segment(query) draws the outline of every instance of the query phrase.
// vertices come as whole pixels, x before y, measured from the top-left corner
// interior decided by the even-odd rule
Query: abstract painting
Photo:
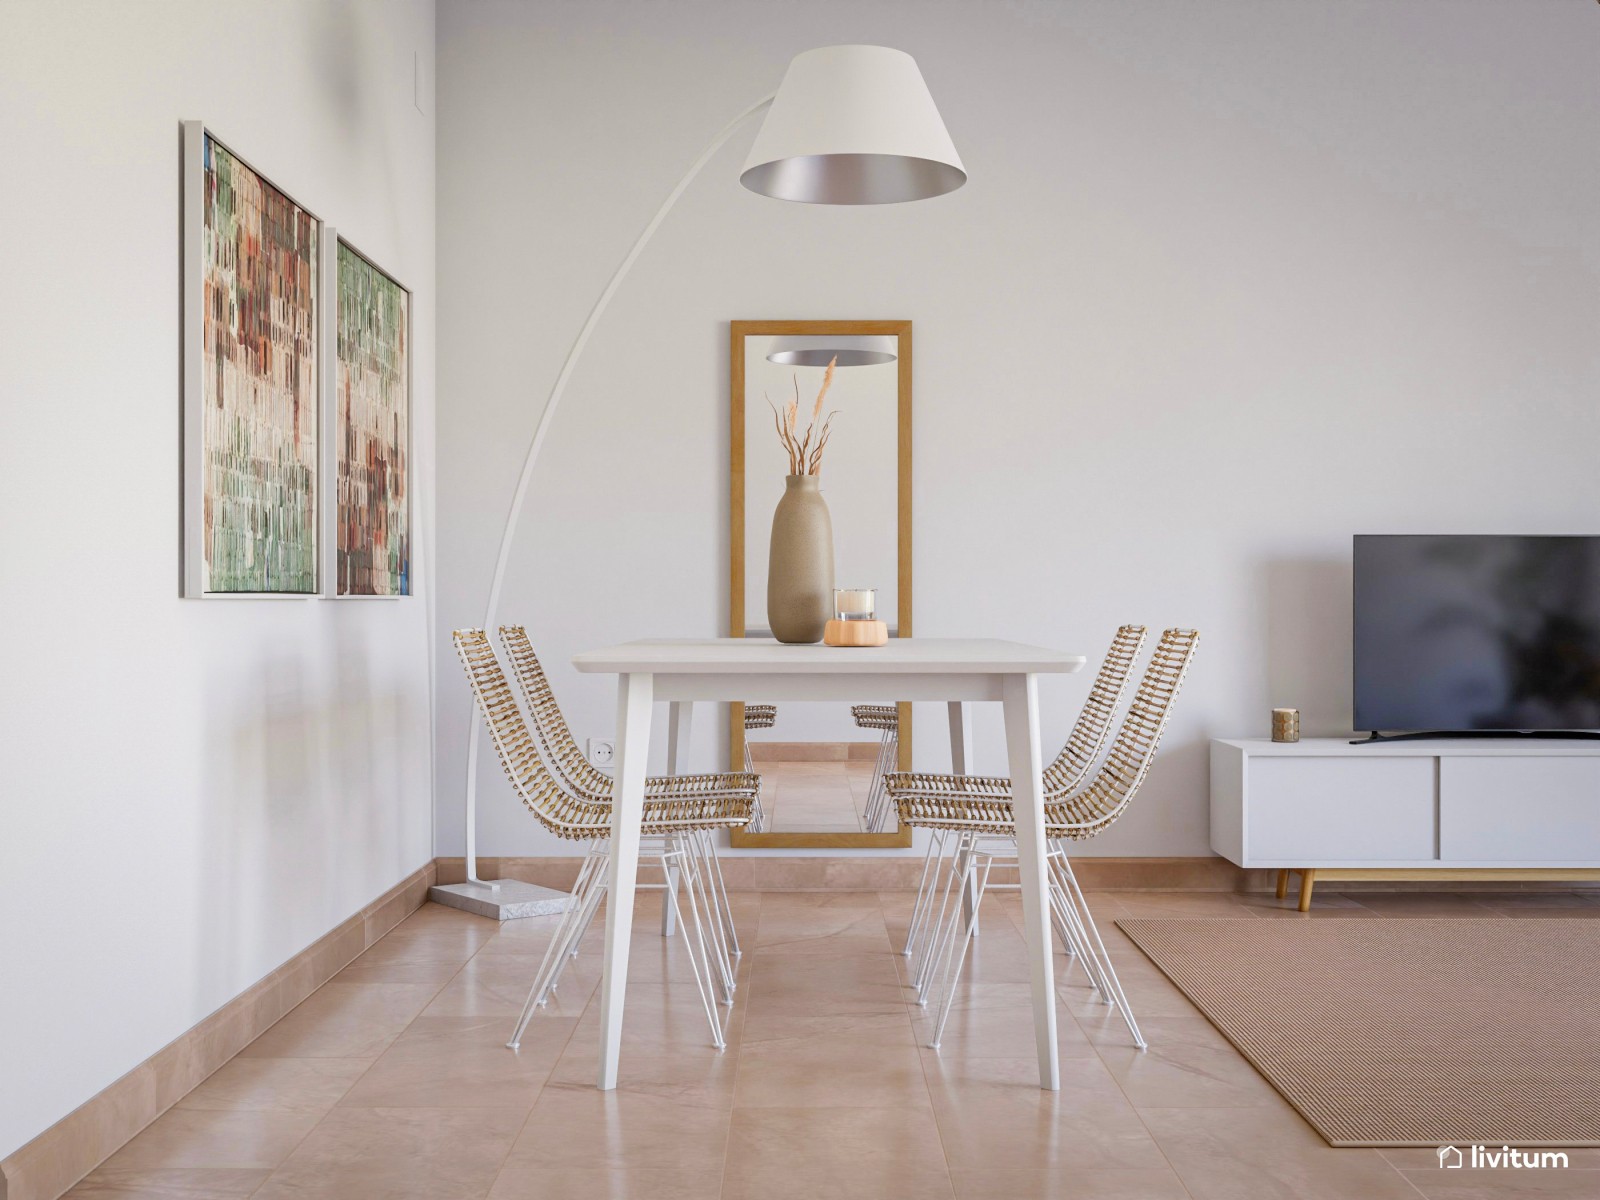
[[[336,596],[405,596],[410,594],[409,449],[409,293],[342,240],[337,246],[337,359],[334,438],[337,449],[335,485]]]
[[[186,554],[199,560],[187,565],[190,594],[314,594],[318,587],[317,498],[319,343],[319,221],[206,133],[197,130],[203,167],[197,198],[200,210],[198,295],[186,291],[186,304],[199,302],[198,414],[186,399],[186,453],[199,461],[186,480]]]

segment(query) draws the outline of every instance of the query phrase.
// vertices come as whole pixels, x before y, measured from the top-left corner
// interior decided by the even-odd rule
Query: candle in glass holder
[[[834,616],[841,620],[875,620],[875,589],[834,589]]]

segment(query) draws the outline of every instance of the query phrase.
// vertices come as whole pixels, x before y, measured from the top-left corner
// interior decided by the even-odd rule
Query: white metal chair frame
[[[605,894],[608,873],[611,805],[565,787],[547,769],[484,630],[455,630],[453,641],[507,777],[522,802],[544,826],[558,837],[589,843],[573,897],[542,960],[508,1046],[515,1049],[535,1009],[547,1002]],[[702,903],[714,915],[713,899],[717,887],[703,868],[699,843],[715,829],[741,827],[750,821],[753,797],[731,790],[711,792],[687,786],[691,777],[673,777],[645,800],[642,829],[664,876],[665,902],[675,913],[682,914],[677,896],[680,880],[688,902],[688,922],[678,921],[716,1048],[725,1048],[725,1020],[713,998],[715,973],[724,973],[724,997],[731,1004],[731,982],[715,946],[719,922],[712,916],[710,938],[700,917]]]
[[[1105,741],[1132,668],[1146,638],[1146,626],[1125,623],[1116,631],[1086,700],[1061,751],[1044,773],[1047,796],[1064,794],[1077,784],[1094,764]],[[945,828],[931,827],[917,897],[902,954],[918,963],[913,978],[925,998],[926,976],[935,923],[928,921],[941,876],[949,883],[961,845]],[[922,794],[937,796],[960,794],[971,780],[982,779],[992,788],[999,787],[1009,797],[1009,780],[991,778],[909,772],[892,774],[885,779],[885,794],[898,806],[900,796]],[[1001,869],[1016,869],[1015,853],[1007,856],[996,848],[992,855]],[[1011,889],[1019,883],[989,885]],[[1064,947],[1071,953],[1072,945],[1063,938]]]
[[[499,628],[500,639],[529,712],[542,753],[553,774],[574,792],[596,805],[611,806],[613,778],[592,765],[580,750],[523,625],[507,625]],[[729,1004],[737,982],[732,960],[742,954],[711,829],[681,836],[684,854],[696,860],[696,876],[710,882],[709,911],[724,1001]],[[760,778],[753,774],[705,774],[649,777],[646,782],[646,800],[688,796],[719,797],[750,797],[753,822],[760,809]]]
[[[1066,842],[1089,839],[1114,823],[1126,809],[1146,777],[1197,645],[1196,631],[1170,628],[1163,633],[1104,762],[1084,786],[1046,798],[1047,865],[1052,920],[1070,955],[1081,958],[1091,983],[1104,1001],[1114,1004],[1139,1048],[1147,1047],[1066,853]],[[1014,823],[1007,780],[975,777],[945,777],[960,784],[941,794],[926,786],[896,791],[901,819],[911,825],[957,832],[958,847],[930,951],[918,973],[919,999],[923,1002],[937,972],[944,996],[929,1047],[938,1048],[950,1014],[996,854],[977,843],[980,837],[1009,839],[1008,855],[1015,856]],[[968,918],[959,933],[960,904],[946,912],[952,892],[957,898],[970,888],[975,892]]]
[[[858,704],[851,707],[852,718],[858,728],[879,732],[881,736],[863,816],[863,824],[866,832],[883,832],[894,810],[885,785],[885,777],[897,766],[898,752],[898,708],[892,705]]]

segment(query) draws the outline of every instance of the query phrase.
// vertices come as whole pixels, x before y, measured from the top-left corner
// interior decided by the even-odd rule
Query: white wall
[[[325,0],[159,0],[9,0],[0,6],[0,161],[5,162],[0,244],[0,602],[5,638],[0,694],[0,963],[0,1157],[9,1153],[421,865],[431,857],[429,655],[434,423],[434,120],[413,104],[413,54],[431,80],[434,20],[432,1],[336,3]],[[179,600],[179,120],[203,118],[240,153],[414,289],[417,598],[395,602]]]
[[[1595,531],[1600,331],[1600,14],[1585,0],[998,4],[833,0],[777,5],[589,0],[531,5],[443,0],[440,6],[440,372],[452,408],[440,439],[441,629],[478,623],[504,507],[550,380],[599,287],[674,180],[726,119],[774,87],[792,53],[832,41],[883,42],[916,55],[971,175],[968,186],[935,202],[859,210],[783,205],[743,191],[735,180],[752,133],[742,132],[711,163],[657,235],[589,347],[534,481],[502,612],[529,625],[581,736],[611,731],[615,701],[606,685],[565,665],[577,649],[635,636],[719,634],[724,621],[727,321],[733,318],[912,318],[916,324],[916,631],[923,635],[995,634],[1097,653],[1119,621],[1197,625],[1204,633],[1195,671],[1146,794],[1092,852],[1121,855],[1206,853],[1206,739],[1266,732],[1270,705],[1301,706],[1310,733],[1349,729],[1349,538],[1354,531]],[[457,854],[467,692],[445,639],[439,643],[439,850]],[[491,753],[483,759],[482,849],[487,853],[559,853],[508,795]],[[1062,738],[1087,684],[1085,676],[1043,688],[1046,737]],[[997,714],[981,713],[979,767],[1004,763]],[[918,765],[938,766],[947,744],[934,712],[917,740]]]

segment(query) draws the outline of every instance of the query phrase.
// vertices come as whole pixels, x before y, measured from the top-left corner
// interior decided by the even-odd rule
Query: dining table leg
[[[672,701],[669,706],[667,775],[687,773],[692,736],[693,701]],[[664,897],[662,909],[661,936],[670,938],[676,930],[675,906]],[[679,887],[680,868],[673,866],[667,870],[666,886],[668,895],[676,895]]]
[[[963,701],[948,701],[948,715],[952,773],[956,775],[968,775],[971,740],[970,712]],[[970,926],[974,935],[979,932],[975,910],[977,902],[977,878],[974,872],[962,896],[962,919],[964,928]]]
[[[1061,1086],[1056,1041],[1056,1013],[1052,933],[1047,885],[1044,799],[1036,675],[1004,675],[1002,693],[1024,922],[1024,938],[1029,961],[1031,990],[1041,1089],[1056,1091]]]
[[[617,1082],[640,843],[652,710],[653,676],[649,674],[624,674],[619,676],[617,729],[603,969],[600,987],[600,1053],[598,1085],[601,1090],[615,1089]]]

